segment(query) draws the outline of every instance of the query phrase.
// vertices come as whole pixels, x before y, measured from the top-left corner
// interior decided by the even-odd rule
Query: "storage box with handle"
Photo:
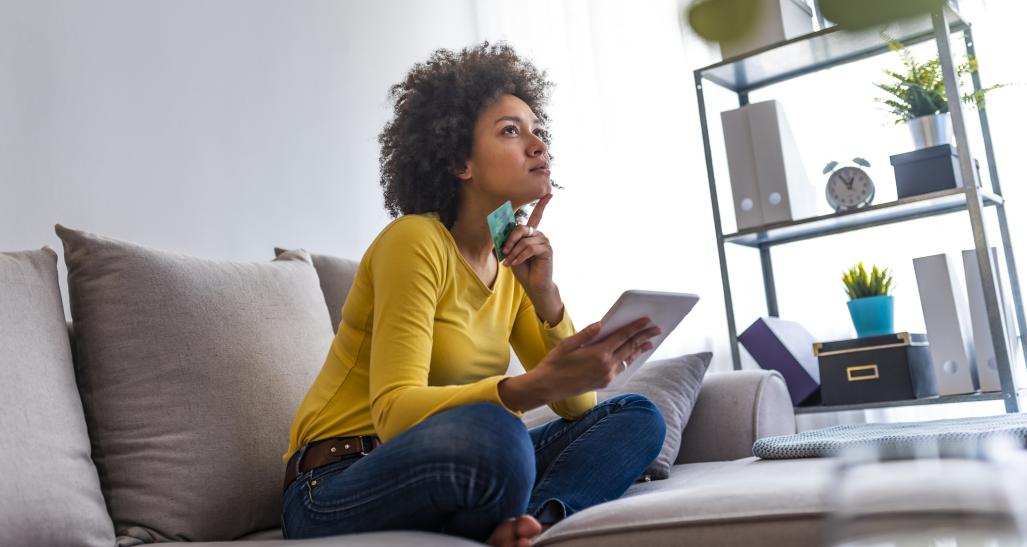
[[[839,405],[914,399],[938,395],[938,390],[926,335],[901,332],[892,334],[829,342],[815,343],[812,347],[818,359],[820,373],[822,404],[827,405]]]

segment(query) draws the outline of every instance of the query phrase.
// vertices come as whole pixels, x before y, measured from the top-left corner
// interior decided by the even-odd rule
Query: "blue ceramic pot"
[[[881,295],[855,299],[848,302],[849,311],[858,337],[864,337],[890,334],[894,333],[894,302],[892,296]]]

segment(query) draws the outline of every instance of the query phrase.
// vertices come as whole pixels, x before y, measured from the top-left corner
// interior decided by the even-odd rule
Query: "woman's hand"
[[[605,388],[641,354],[653,348],[650,339],[660,334],[660,329],[648,318],[641,318],[619,329],[598,343],[587,345],[600,331],[600,322],[593,323],[581,331],[564,339],[546,355],[536,368],[531,371],[539,376],[545,390],[554,392],[550,398],[555,401],[587,392]]]
[[[514,274],[534,303],[551,295],[556,290],[552,279],[553,269],[553,250],[547,237],[537,229],[546,206],[552,197],[552,193],[548,193],[538,202],[525,225],[519,225],[513,229],[504,244],[503,249],[506,259],[503,264],[512,268]]]

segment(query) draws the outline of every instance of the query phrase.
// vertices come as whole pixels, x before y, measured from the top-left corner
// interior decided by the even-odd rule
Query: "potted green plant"
[[[861,261],[845,273],[842,278],[849,299],[848,308],[858,337],[874,336],[894,333],[894,305],[892,293],[892,277],[888,272],[888,267],[881,271],[875,264],[868,275]]]
[[[915,149],[919,149],[952,142],[952,129],[940,58],[936,57],[920,64],[902,43],[882,34],[892,51],[898,53],[903,65],[903,71],[885,70],[885,74],[891,78],[888,82],[873,84],[887,93],[887,97],[877,97],[877,101],[884,104],[896,118],[895,124],[906,124],[910,129]],[[971,93],[962,94],[962,101],[978,108],[984,108],[985,94],[1006,84],[996,84]],[[960,87],[965,76],[977,71],[977,61],[970,56],[965,62],[958,64],[955,68]]]

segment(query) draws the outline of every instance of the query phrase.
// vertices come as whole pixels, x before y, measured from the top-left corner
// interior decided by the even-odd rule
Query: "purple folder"
[[[739,341],[762,368],[777,371],[783,375],[794,406],[797,406],[815,392],[819,386],[819,368],[817,358],[813,351],[814,338],[801,324],[773,317],[764,317],[759,319],[738,336]]]

